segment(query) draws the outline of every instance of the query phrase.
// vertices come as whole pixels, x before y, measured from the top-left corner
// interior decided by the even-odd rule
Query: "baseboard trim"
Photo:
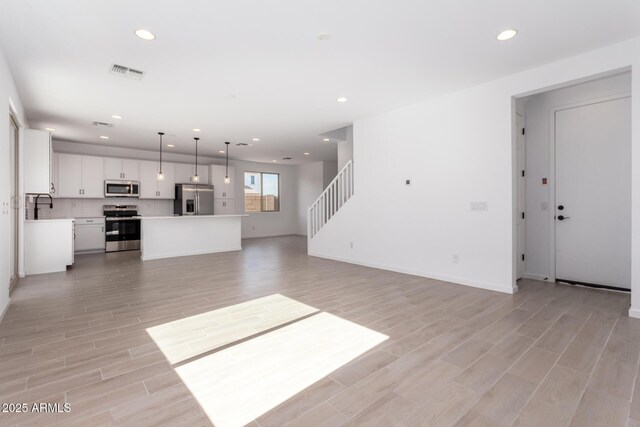
[[[399,268],[382,264],[372,263],[365,262],[324,255],[309,251],[308,255],[321,258],[329,259],[335,261],[348,263],[366,267],[380,269],[405,274],[438,280],[466,286],[493,291],[510,294],[514,294],[518,291],[518,287],[506,287],[484,282],[474,281],[456,277],[431,273],[427,273],[408,269]]]
[[[142,261],[145,261],[161,259],[174,258],[191,256],[202,255],[217,253],[237,251],[241,251],[243,247],[239,247],[227,248],[218,250],[210,251],[200,251],[185,253],[166,254],[154,256],[144,256],[144,253],[141,257]]]
[[[297,234],[293,233],[288,233],[284,234],[267,234],[261,235],[243,236],[242,239],[248,239],[261,238],[276,237],[280,237],[297,236]]]
[[[640,309],[635,308],[631,307],[629,310],[629,314],[628,312],[629,317],[636,318],[640,319]]]
[[[10,306],[11,302],[11,298],[9,298],[6,305],[2,310],[1,314],[0,315],[0,321],[1,323]]]
[[[543,275],[527,273],[524,273],[523,276],[524,279],[528,279],[540,281],[549,281],[549,276],[547,275]]]

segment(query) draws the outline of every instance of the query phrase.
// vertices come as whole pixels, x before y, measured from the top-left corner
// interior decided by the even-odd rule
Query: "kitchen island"
[[[141,257],[143,261],[157,259],[242,250],[241,243],[241,220],[245,215],[199,215],[195,216],[142,216],[141,221]]]

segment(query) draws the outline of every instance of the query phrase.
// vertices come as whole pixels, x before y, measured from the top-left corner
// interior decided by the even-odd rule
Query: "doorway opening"
[[[631,285],[631,72],[627,71],[539,93],[516,100],[516,113],[525,118],[524,167],[524,184],[516,186],[516,204],[524,198],[524,237],[516,232],[517,249],[524,248],[523,265],[517,269],[518,277],[617,290],[630,291]]]
[[[18,238],[19,200],[18,177],[19,170],[18,166],[19,126],[11,113],[9,116],[9,127],[10,133],[9,137],[10,149],[10,219],[10,274],[9,281],[10,285],[9,290],[11,291],[17,282],[18,274]]]

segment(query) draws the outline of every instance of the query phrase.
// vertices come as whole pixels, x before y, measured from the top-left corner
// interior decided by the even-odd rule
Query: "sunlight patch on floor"
[[[174,369],[198,401],[216,427],[242,426],[262,415],[387,339],[387,336],[328,313],[323,312],[185,364]]]
[[[319,311],[315,308],[278,294],[269,296],[230,306],[149,328],[146,330],[172,365],[252,336]]]

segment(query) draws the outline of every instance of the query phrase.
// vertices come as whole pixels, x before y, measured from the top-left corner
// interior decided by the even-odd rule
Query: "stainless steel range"
[[[140,241],[141,229],[140,218],[138,215],[136,205],[103,205],[103,211],[105,218],[105,238],[106,242],[105,247],[105,252],[111,252],[135,250],[140,250]]]

